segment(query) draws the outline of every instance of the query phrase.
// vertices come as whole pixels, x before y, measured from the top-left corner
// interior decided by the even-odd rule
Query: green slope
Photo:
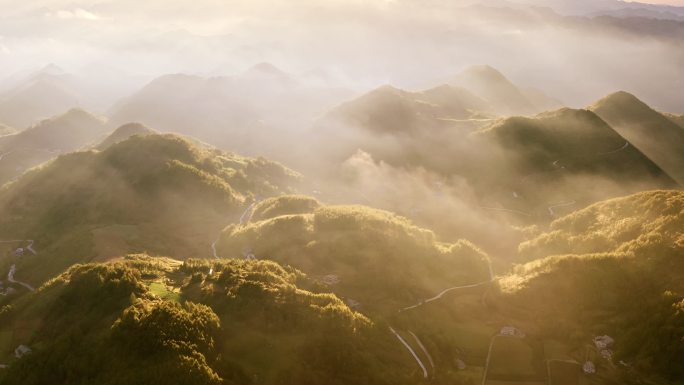
[[[270,259],[296,267],[321,280],[327,275],[336,275],[340,282],[329,283],[336,294],[361,303],[363,308],[374,313],[395,312],[401,305],[408,306],[421,299],[429,298],[449,287],[486,281],[489,277],[487,256],[467,241],[448,244],[439,243],[432,232],[414,225],[406,219],[388,212],[360,206],[324,206],[305,198],[284,197],[262,202],[255,209],[256,221],[243,226],[231,225],[224,230],[218,244],[219,254],[224,257],[240,257],[251,253],[259,259]]]
[[[682,282],[684,246],[684,191],[652,191],[598,203],[553,222],[550,230],[521,245],[520,253],[532,256],[553,255],[518,267],[511,275],[502,279],[503,294],[499,302],[500,306],[516,313],[532,314],[544,333],[579,345],[588,343],[594,335],[609,334],[615,338],[616,361],[623,360],[632,365],[640,376],[631,376],[626,372],[622,383],[632,383],[642,375],[653,378],[656,382],[678,383],[684,380],[684,372],[679,364],[684,358],[684,286]]]
[[[0,346],[3,361],[10,367],[0,372],[0,383],[5,384],[257,384],[316,383],[339,384],[406,384],[416,382],[407,370],[398,370],[409,363],[399,345],[385,328],[352,311],[335,295],[318,291],[314,283],[298,271],[269,262],[191,260],[181,264],[172,260],[136,255],[116,263],[77,265],[45,285],[37,292],[0,311],[0,331],[14,334],[13,343],[8,346]],[[158,282],[179,293],[179,302],[161,300],[149,288]],[[32,353],[18,360],[9,357],[15,343],[25,344],[33,349]]]
[[[170,135],[151,135],[146,137],[136,136],[112,146],[102,152],[92,151],[68,154],[26,174],[17,181],[0,189],[0,233],[3,239],[34,239],[39,255],[18,260],[18,270],[28,282],[40,283],[72,264],[99,258],[111,258],[130,252],[145,251],[179,257],[211,255],[210,245],[219,230],[236,219],[244,208],[257,196],[268,196],[287,191],[300,178],[297,174],[276,163],[261,159],[246,158],[212,149],[199,148],[181,137]]]

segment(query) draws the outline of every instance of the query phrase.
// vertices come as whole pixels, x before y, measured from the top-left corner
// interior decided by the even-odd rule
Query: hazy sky
[[[647,3],[656,4],[663,4],[679,6],[684,6],[684,0],[644,0],[643,2]]]
[[[550,4],[580,10],[621,4],[611,0],[427,0],[200,0],[189,1],[147,0],[0,0],[0,80],[21,71],[34,70],[52,62],[72,73],[89,73],[105,79],[121,79],[125,75],[149,77],[178,72],[212,76],[238,73],[259,62],[270,62],[288,72],[330,82],[334,85],[363,90],[385,84],[407,88],[431,85],[430,81],[445,80],[471,65],[488,64],[498,68],[516,82],[541,89],[572,105],[580,105],[619,89],[633,91],[652,101],[667,101],[684,89],[682,36],[684,23],[667,23],[664,28],[655,21],[632,26],[603,20],[564,18],[551,12],[510,7],[519,3]],[[661,103],[662,108],[684,110],[684,105]],[[502,7],[463,7],[474,2]]]

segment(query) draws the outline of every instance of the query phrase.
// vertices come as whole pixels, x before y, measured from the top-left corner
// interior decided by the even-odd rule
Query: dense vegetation
[[[118,256],[130,252],[146,251],[179,257],[211,255],[210,244],[220,229],[237,218],[242,210],[257,196],[267,196],[286,191],[298,180],[298,175],[279,164],[262,159],[252,159],[199,147],[180,137],[169,135],[151,135],[146,137],[136,136],[101,151],[78,152],[62,156],[40,168],[33,170],[14,183],[4,186],[0,191],[0,205],[3,215],[0,219],[0,229],[6,239],[34,239],[39,255],[22,259],[17,267],[28,281],[38,283],[48,279],[74,263]]]
[[[9,368],[0,373],[0,383],[7,384],[238,384],[309,384],[330,383],[403,384],[411,379],[395,369],[405,364],[403,353],[387,331],[350,309],[334,295],[305,290],[302,285],[316,286],[299,271],[282,267],[272,262],[229,260],[223,261],[189,260],[182,264],[172,260],[136,255],[115,263],[76,265],[42,287],[38,292],[2,309],[0,332],[14,334],[13,341],[31,346],[34,352],[10,363]],[[181,291],[178,301],[162,300],[148,288],[160,281],[169,289]],[[0,346],[5,360],[14,345]],[[30,331],[20,330],[18,325],[35,325]]]
[[[358,206],[323,206],[306,197],[279,197],[259,204],[255,209],[255,221],[244,226],[232,225],[225,229],[218,244],[219,254],[228,258],[252,254],[259,259],[266,258],[297,267],[314,276],[323,277],[327,275],[337,276],[341,282],[331,284],[336,293],[363,303],[372,302],[371,308],[383,307],[396,311],[397,302],[407,304],[421,298],[427,298],[448,287],[488,280],[487,256],[467,241],[448,244],[439,243],[431,231],[413,225],[409,220],[384,211]]]
[[[532,256],[555,255],[518,267],[514,273],[501,281],[507,306],[515,306],[533,313],[550,335],[569,336],[576,343],[587,342],[591,336],[606,333],[616,337],[616,360],[624,360],[643,373],[662,376],[670,380],[683,380],[684,376],[680,363],[684,358],[684,313],[682,313],[684,259],[684,193],[680,191],[654,191],[598,203],[553,222],[550,230],[521,245],[520,253]]]

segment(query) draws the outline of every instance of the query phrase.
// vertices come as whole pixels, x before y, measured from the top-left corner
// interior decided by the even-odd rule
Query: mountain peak
[[[489,65],[476,65],[468,68],[462,72],[462,75],[469,76],[476,76],[484,80],[494,81],[501,82],[501,81],[510,82],[500,71],[493,67]]]
[[[64,75],[66,72],[60,67],[53,63],[49,63],[38,71],[39,74],[52,75]]]
[[[599,100],[589,107],[589,109],[595,111],[595,110],[616,109],[628,109],[632,111],[637,110],[652,110],[649,106],[634,95],[625,91],[617,91]]]
[[[267,62],[262,62],[250,67],[246,72],[245,70],[244,76],[253,77],[264,77],[284,79],[290,79],[290,76],[284,71],[280,69],[271,63]]]

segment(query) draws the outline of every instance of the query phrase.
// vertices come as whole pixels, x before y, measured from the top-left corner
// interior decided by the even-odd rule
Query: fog
[[[583,108],[617,90],[627,90],[658,110],[684,114],[684,12],[683,8],[605,1],[350,0],[244,1],[65,1],[60,0],[24,2],[0,0],[0,123],[21,130],[77,106],[107,118],[109,128],[136,121],[162,132],[176,132],[233,152],[277,160],[307,176],[303,193],[317,195],[329,203],[362,203],[398,212],[436,230],[444,239],[467,237],[498,255],[509,253],[525,226],[546,224],[566,207],[577,208],[599,200],[647,188],[665,187],[672,181],[630,147],[620,167],[595,155],[622,146],[623,140],[588,136],[602,147],[581,156],[599,165],[591,168],[574,153],[583,149],[581,143],[543,153],[485,129],[513,115],[532,115],[562,107]],[[562,117],[566,128],[586,124],[582,118]],[[536,130],[543,122],[515,125],[511,129]],[[8,152],[15,142],[5,138],[0,142]],[[567,140],[562,134],[550,142]],[[493,236],[500,241],[488,247]],[[49,148],[57,154],[65,148]]]
[[[111,102],[156,76],[169,73],[186,73],[207,76],[237,74],[260,62],[268,62],[304,80],[355,89],[361,91],[383,84],[417,88],[440,82],[473,64],[489,64],[506,73],[515,81],[542,89],[570,106],[582,106],[612,91],[623,89],[637,93],[655,106],[682,113],[681,100],[675,100],[684,88],[681,69],[684,63],[681,22],[672,21],[667,34],[650,19],[635,20],[625,27],[616,17],[596,18],[597,4],[605,4],[604,9],[614,9],[617,2],[534,2],[535,6],[550,5],[557,9],[527,7],[519,2],[509,2],[380,0],[372,1],[198,1],[193,3],[161,1],[132,2],[128,1],[35,1],[30,3],[2,0],[0,22],[0,69],[6,77],[54,63],[66,71],[93,81],[116,78],[118,87],[103,83],[100,92],[109,94]],[[565,17],[561,12],[576,14],[583,11],[586,17]]]

